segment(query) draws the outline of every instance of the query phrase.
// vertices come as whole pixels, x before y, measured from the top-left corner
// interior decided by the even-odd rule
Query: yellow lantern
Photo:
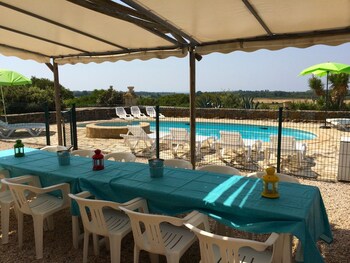
[[[275,172],[275,168],[273,167],[270,167],[266,168],[266,174],[262,177],[263,183],[263,189],[262,196],[268,198],[277,198],[279,197],[278,188],[278,183],[279,179]]]

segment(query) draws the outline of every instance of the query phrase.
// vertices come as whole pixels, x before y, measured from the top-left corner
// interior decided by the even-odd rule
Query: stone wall
[[[278,119],[278,110],[272,110],[228,109],[221,109],[203,108],[201,109],[197,109],[196,114],[196,118],[235,119],[256,119],[260,120],[273,119]],[[327,118],[350,118],[350,112],[346,111],[330,112],[326,116],[325,112],[313,111],[298,111],[284,110],[284,121],[293,121],[320,122]],[[77,121],[108,120],[117,117],[115,111],[115,107],[98,107],[94,108],[77,108]],[[31,113],[29,114],[12,114],[8,115],[8,123],[33,122],[45,122],[45,118],[44,113]],[[189,117],[189,109],[180,107],[161,107],[161,113],[167,117]],[[50,112],[50,123],[55,123],[55,112]],[[127,113],[130,113],[130,108],[125,107]],[[141,111],[145,113],[144,107],[140,107]],[[3,116],[1,119],[4,120]]]

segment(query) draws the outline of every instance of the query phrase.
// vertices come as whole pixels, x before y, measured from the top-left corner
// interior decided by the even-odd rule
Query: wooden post
[[[195,53],[193,48],[191,48],[189,54],[190,77],[190,161],[192,164],[194,169],[195,169],[196,157],[196,112],[195,98],[196,88],[196,78],[195,74],[196,72],[195,65],[196,67],[195,60]]]
[[[58,145],[63,145],[62,134],[61,120],[62,116],[61,111],[61,94],[59,85],[59,81],[58,66],[54,61],[53,63],[54,82],[55,96],[55,105],[56,115],[57,131],[58,141]]]

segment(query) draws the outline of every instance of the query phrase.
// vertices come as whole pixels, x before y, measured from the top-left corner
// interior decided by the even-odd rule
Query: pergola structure
[[[251,52],[262,48],[272,50],[288,47],[298,47],[303,48],[318,44],[335,45],[350,42],[350,0],[331,1],[327,0],[224,0],[220,1],[200,0],[175,0],[171,1],[149,0],[34,0],[30,1],[16,0],[0,0],[0,54],[7,56],[15,56],[22,59],[31,59],[47,65],[53,71],[55,87],[56,119],[61,120],[61,113],[58,65],[82,63],[140,59],[145,60],[153,58],[163,59],[170,56],[181,57],[189,56],[190,72],[190,102],[191,144],[195,146],[195,59],[200,60],[203,55],[215,52],[227,53],[239,50]],[[58,140],[62,144],[61,123],[57,120]],[[193,163],[195,153],[191,150],[191,158]]]

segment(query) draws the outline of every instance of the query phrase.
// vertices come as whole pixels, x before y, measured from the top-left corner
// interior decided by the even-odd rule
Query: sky
[[[253,52],[244,52],[238,51],[227,54],[214,53],[204,56],[202,60],[196,63],[196,90],[204,92],[215,91],[258,90],[308,91],[308,80],[310,76],[297,76],[302,70],[315,64],[326,62],[336,62],[350,64],[350,42],[336,47],[319,45],[304,49],[296,48],[286,48],[278,51],[260,50]],[[82,64],[59,66],[59,79],[61,84],[72,91],[80,90],[108,89],[111,85],[117,91],[127,91],[127,86],[135,86],[134,91],[189,93],[189,58],[171,58],[164,59],[153,59],[146,61],[137,60],[126,62],[125,61]],[[28,77],[47,78],[53,80],[53,74],[45,64],[41,64],[31,60],[23,60],[13,57],[0,56],[0,68],[7,68],[18,72]]]

